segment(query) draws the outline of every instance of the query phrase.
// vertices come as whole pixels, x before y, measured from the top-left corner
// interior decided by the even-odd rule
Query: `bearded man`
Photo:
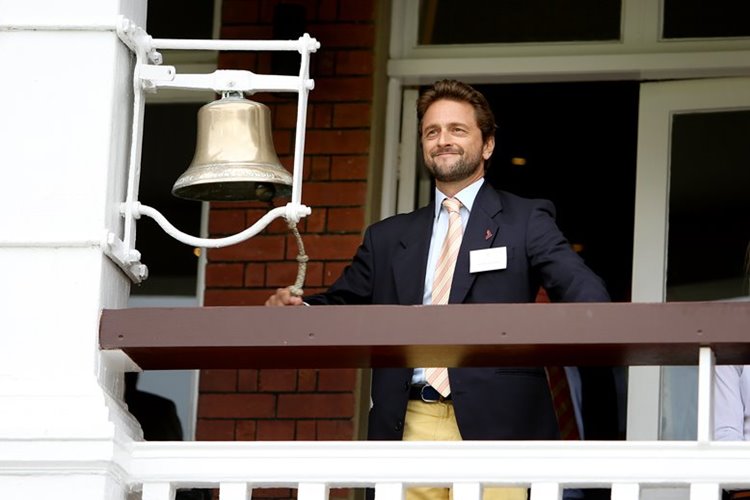
[[[495,145],[495,119],[486,98],[469,85],[451,79],[437,82],[420,96],[417,108],[421,146],[425,164],[435,180],[435,202],[411,213],[393,216],[369,227],[352,262],[326,293],[301,298],[292,296],[287,289],[279,289],[265,304],[270,305],[404,304],[513,303],[533,303],[541,285],[553,302],[606,302],[610,300],[602,280],[585,265],[556,226],[554,208],[550,201],[525,199],[493,188],[483,178]],[[445,368],[437,367],[373,369],[368,437],[377,440],[552,440],[561,438],[544,367]],[[407,499],[447,500],[450,494],[446,488],[409,488]],[[528,491],[524,488],[486,488],[483,499],[525,499]]]

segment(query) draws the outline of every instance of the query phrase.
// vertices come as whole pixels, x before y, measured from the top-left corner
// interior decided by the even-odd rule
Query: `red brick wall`
[[[312,207],[313,213],[299,227],[310,259],[305,287],[306,294],[323,289],[334,281],[360,244],[363,227],[370,142],[370,118],[373,94],[374,0],[311,0],[292,2],[306,7],[307,32],[321,42],[321,49],[312,55],[311,74],[317,86],[310,94],[302,202]],[[357,370],[239,370],[204,370],[201,374],[197,440],[349,440],[354,437],[357,400]],[[260,305],[276,288],[292,284],[296,275],[296,245],[282,221],[275,221],[266,231],[242,244],[207,252],[205,306]],[[271,0],[223,0],[222,39],[271,39],[274,7],[279,2]],[[285,96],[259,95],[252,98],[268,103],[273,116],[275,148],[283,164],[291,171],[296,110],[296,94]],[[212,205],[209,226],[210,237],[233,234],[245,228],[269,209],[261,203],[226,203]],[[227,69],[248,69],[257,73],[270,73],[271,53],[222,53],[219,67]],[[252,325],[268,329],[274,325]]]

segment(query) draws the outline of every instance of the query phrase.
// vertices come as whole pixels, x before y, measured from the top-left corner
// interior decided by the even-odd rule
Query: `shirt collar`
[[[480,178],[457,193],[454,198],[458,199],[467,210],[470,213],[479,190],[484,182],[484,178]],[[441,212],[443,200],[448,197],[435,187],[435,218],[438,218]]]

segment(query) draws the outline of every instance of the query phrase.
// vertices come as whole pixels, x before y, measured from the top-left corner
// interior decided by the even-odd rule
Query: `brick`
[[[254,369],[239,369],[238,372],[238,390],[241,392],[256,392],[258,389],[258,370]]]
[[[326,51],[319,53],[317,53],[311,62],[310,75],[316,80],[322,77],[330,77],[336,75],[336,53],[333,51]]]
[[[253,24],[255,25],[226,25],[221,27],[221,39],[252,40],[269,40],[273,39],[272,34],[272,26]]]
[[[326,76],[322,77],[315,76],[316,87],[310,94],[311,101],[316,102],[326,102],[369,101],[372,99],[373,87],[372,76],[345,77],[341,76],[331,77]]]
[[[257,52],[237,51],[225,51],[219,53],[218,63],[218,67],[222,69],[240,69],[249,70],[258,73],[258,69],[259,61]]]
[[[334,127],[339,128],[368,127],[370,123],[370,103],[346,103],[344,104],[337,104],[334,106],[333,123]]]
[[[321,206],[364,206],[366,199],[366,184],[363,182],[308,182],[304,188],[303,194],[306,204],[314,207]]]
[[[284,287],[289,285],[295,282],[298,268],[297,262],[281,262],[279,263],[269,263],[268,266],[267,280],[266,282],[267,286]]]
[[[338,15],[338,0],[319,0],[318,5],[317,19],[321,21],[332,21],[337,19]]]
[[[319,372],[318,387],[318,391],[353,391],[355,388],[357,376],[357,369],[326,369]]]
[[[274,129],[279,128],[296,129],[297,107],[296,103],[292,103],[288,104],[277,104],[272,111]],[[308,106],[308,119],[309,121],[310,109]]]
[[[252,493],[252,498],[280,499],[288,500],[286,499],[296,498],[296,489],[294,490],[289,489],[285,488],[253,488]]]
[[[230,441],[235,439],[235,420],[215,420],[199,418],[197,422],[196,431],[196,441]]]
[[[259,235],[241,243],[221,248],[210,249],[208,253],[208,258],[209,262],[227,261],[255,261],[278,260],[283,259],[285,246],[285,237],[280,235],[276,236],[269,236]]]
[[[363,229],[364,215],[364,209],[360,207],[351,207],[349,208],[333,208],[329,209],[328,224],[328,228],[329,232],[359,232]]]
[[[295,438],[299,441],[311,441],[316,440],[316,421],[312,420],[300,420],[296,422],[296,434]]]
[[[369,148],[370,135],[369,130],[311,130],[307,132],[306,147],[306,154],[314,155],[329,154],[364,154],[368,152]]]
[[[266,266],[263,264],[256,264],[252,263],[245,266],[244,283],[244,287],[260,287],[264,286],[266,278]]]
[[[332,123],[332,118],[333,108],[332,104],[317,104],[312,106],[314,111],[313,114],[313,118],[311,126],[314,128],[330,128]]]
[[[323,208],[315,208],[311,213],[311,214],[304,219],[305,223],[305,233],[317,233],[324,232],[326,225],[327,209]],[[303,193],[303,202],[305,202],[304,197],[304,190]]]
[[[296,390],[297,380],[297,373],[295,369],[263,369],[259,371],[259,381],[258,385],[259,391],[266,392],[277,392],[292,391]]]
[[[327,50],[339,48],[350,48],[373,47],[375,35],[374,25],[370,24],[344,23],[339,22],[334,24],[333,23],[319,24],[315,26],[314,36]],[[342,3],[357,3],[357,1],[350,0]]]
[[[236,427],[236,441],[256,441],[256,433],[257,425],[256,421],[252,420],[242,420],[237,422]]]
[[[298,391],[302,392],[306,392],[315,391],[317,387],[318,370],[312,369],[299,369],[298,372]]]
[[[330,170],[331,160],[330,156],[316,156],[312,158],[311,175],[310,179],[318,181],[323,180],[328,180],[330,177]]]
[[[259,420],[257,423],[257,430],[256,439],[259,441],[290,441],[294,440],[295,434],[295,421],[273,420]]]
[[[235,210],[221,210],[211,209],[209,213],[209,234],[214,235],[231,235],[246,229],[246,220],[244,210],[239,209]]]
[[[235,287],[242,286],[244,281],[244,266],[241,264],[227,264],[213,263],[206,266],[205,282],[207,287]]]
[[[203,418],[266,418],[274,416],[276,403],[275,396],[268,394],[204,394],[200,397],[198,412],[198,417]]]
[[[335,71],[337,75],[369,75],[373,74],[374,56],[372,50],[342,50],[337,53]]]
[[[205,293],[204,300],[205,306],[236,306],[263,305],[268,298],[275,292],[275,289],[215,289],[208,289]]]
[[[293,149],[292,147],[293,143],[293,135],[291,131],[287,130],[279,129],[275,129],[272,133],[275,151],[276,151],[278,155],[293,154]]]
[[[329,491],[329,498],[350,498],[352,494],[353,489],[349,488],[331,488]]]
[[[324,286],[329,286],[335,282],[342,273],[345,268],[349,265],[349,261],[345,262],[330,262],[326,263],[323,276],[323,282]]]
[[[311,287],[313,286],[305,288],[305,295],[312,295],[326,292],[327,288],[321,287]]]
[[[346,259],[347,261],[351,259],[362,240],[361,235],[306,235],[305,240],[306,252],[308,256],[317,260],[335,260]],[[295,257],[295,253],[290,251],[287,258],[291,259]]]
[[[353,432],[354,428],[351,420],[329,420],[325,421],[317,421],[317,440],[345,440],[350,441],[353,437]]]
[[[201,393],[212,392],[229,392],[236,391],[237,387],[237,370],[209,369],[200,370],[200,378],[199,385]]]
[[[257,2],[249,2],[246,0],[223,0],[222,5],[222,24],[229,24],[254,23],[258,22],[259,10],[259,6]]]
[[[324,264],[321,262],[308,262],[307,267],[304,284],[305,289],[305,293],[307,293],[307,287],[317,286],[316,287],[322,286],[323,280],[323,270]]]
[[[370,20],[374,20],[374,4],[373,0],[359,0],[355,1],[343,1],[340,3],[340,7],[338,19],[345,20],[356,20],[361,21]]]
[[[341,393],[339,394],[282,394],[278,396],[278,403],[277,416],[281,418],[352,418],[354,411],[354,398],[352,394],[348,393]]]
[[[331,176],[331,180],[365,180],[367,176],[369,158],[363,154],[359,156],[336,156],[332,157]]]

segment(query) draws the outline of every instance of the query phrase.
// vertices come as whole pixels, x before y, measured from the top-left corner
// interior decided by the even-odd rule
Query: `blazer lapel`
[[[499,227],[494,218],[502,209],[502,205],[499,196],[495,190],[486,181],[477,194],[462,241],[452,282],[449,303],[463,303],[476,277],[476,274],[469,274],[470,259],[469,254],[471,250],[485,249],[491,247],[499,231]]]
[[[434,209],[434,201],[427,206],[415,212],[415,218],[409,222],[399,242],[399,246],[394,254],[394,261],[392,265],[396,287],[397,303],[407,305],[421,304],[423,300],[425,276],[430,242],[433,227]]]

